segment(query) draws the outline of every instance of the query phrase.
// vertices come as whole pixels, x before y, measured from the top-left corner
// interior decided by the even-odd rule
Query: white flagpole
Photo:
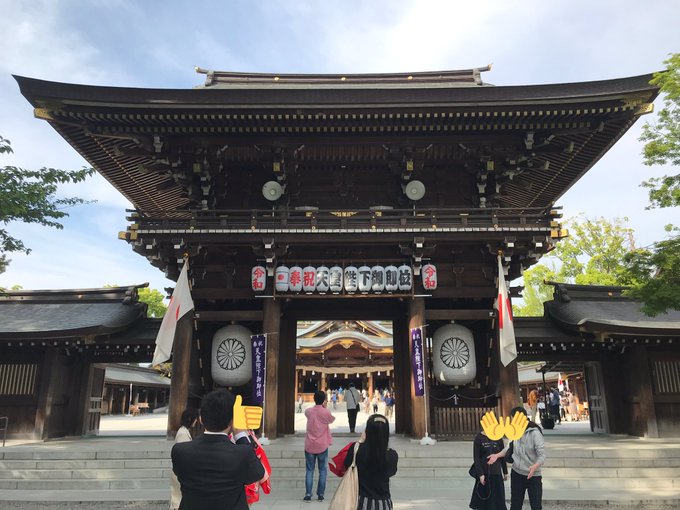
[[[424,395],[425,403],[424,407],[425,411],[425,436],[420,440],[420,444],[430,446],[435,445],[437,441],[430,437],[428,431],[429,406],[428,399],[428,376],[429,348],[427,340],[425,336],[425,325],[421,329],[421,336],[423,340],[423,357]]]
[[[261,427],[262,425],[262,434],[259,439],[260,445],[266,446],[270,444],[270,440],[266,437],[265,430],[266,389],[267,383],[266,384],[267,370],[267,356],[268,334],[264,333],[264,370],[263,393],[263,397],[262,408],[263,410]]]

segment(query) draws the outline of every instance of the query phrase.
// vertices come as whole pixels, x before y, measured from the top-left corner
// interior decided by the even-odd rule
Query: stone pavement
[[[623,436],[600,436],[589,434],[588,423],[566,423],[552,431],[546,431],[547,456],[550,475],[544,477],[544,493],[545,509],[636,508],[648,510],[680,508],[680,444],[680,440],[646,440]],[[169,450],[173,444],[163,438],[167,417],[162,415],[103,417],[101,430],[112,437],[75,439],[19,444],[14,440],[0,450],[0,465],[8,459],[128,459],[104,461],[157,469],[158,482],[146,488],[136,488],[137,480],[128,474],[108,490],[89,489],[82,485],[73,490],[39,490],[43,482],[37,480],[31,489],[0,490],[0,510],[32,510],[77,508],[83,510],[154,510],[167,508],[168,491],[165,480],[169,467]],[[392,491],[396,510],[467,509],[472,486],[466,474],[471,449],[471,442],[445,442],[426,448],[407,438],[393,435],[390,445],[400,453],[400,472],[394,480]],[[291,468],[292,479],[279,478],[272,494],[264,497],[254,508],[264,510],[327,509],[328,503],[305,503],[301,500],[304,490],[300,488],[302,468]],[[279,476],[291,466],[302,466],[303,435],[276,439],[268,449],[281,465]],[[331,449],[332,455],[357,435],[339,432],[347,427],[345,409],[337,409],[335,443]],[[620,472],[623,479],[609,478],[601,484],[589,485],[591,475],[598,477],[598,465],[606,472]],[[670,483],[658,479],[647,467],[635,468],[636,460],[665,471]],[[422,464],[434,470],[433,476],[424,477],[415,471]],[[329,473],[328,498],[332,495],[337,479]],[[76,478],[77,460],[67,460],[66,464]],[[296,429],[304,427],[304,414],[296,414]],[[580,477],[584,485],[573,491],[573,477]],[[367,415],[360,413],[357,430],[362,430]],[[569,459],[587,458],[583,469]],[[509,484],[505,492],[509,497]]]

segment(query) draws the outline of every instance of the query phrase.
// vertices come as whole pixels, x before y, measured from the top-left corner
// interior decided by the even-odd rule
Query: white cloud
[[[0,166],[9,163],[30,168],[42,167],[77,168],[88,164],[45,122],[33,119],[32,110],[9,74],[18,74],[50,80],[97,85],[156,87],[191,87],[203,81],[191,72],[194,65],[218,69],[270,72],[389,72],[469,68],[494,63],[493,71],[484,75],[484,80],[502,86],[607,79],[656,71],[669,52],[680,51],[680,33],[677,29],[680,2],[669,0],[648,4],[638,0],[550,2],[539,0],[456,2],[441,0],[319,2],[315,1],[258,1],[221,3],[170,1],[158,5],[132,0],[101,0],[83,3],[65,0],[3,1],[0,31],[3,35],[3,55],[0,64],[0,135],[12,139],[15,155],[0,157]],[[124,209],[131,204],[100,176],[77,185],[63,188],[62,193],[99,201],[96,205],[74,208],[63,232],[31,226],[16,226],[16,232],[35,251],[29,256],[15,255],[7,273],[0,275],[0,285],[21,284],[27,288],[88,287],[109,283],[129,284],[150,280],[156,288],[171,285],[158,270],[116,238],[117,231],[125,228]],[[637,125],[560,200],[569,216],[585,210],[591,216],[629,216],[642,245],[663,237],[663,224],[677,220],[677,211],[646,211],[647,196],[638,184],[649,176],[663,174],[663,169],[643,167],[640,154]]]

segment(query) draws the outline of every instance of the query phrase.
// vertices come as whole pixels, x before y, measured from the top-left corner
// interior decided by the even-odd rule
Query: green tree
[[[628,267],[628,283],[633,286],[627,293],[633,297],[643,302],[642,312],[653,317],[670,309],[680,310],[680,235],[678,235],[678,229],[668,225],[666,230],[675,234],[668,239],[656,243],[649,249],[642,249],[634,251],[627,255],[625,261]]]
[[[513,301],[513,314],[517,316],[542,316],[544,310],[543,303],[551,299],[553,294],[553,286],[545,284],[545,281],[554,281],[557,277],[555,269],[543,264],[538,264],[524,271],[523,276],[523,281],[524,289],[521,302],[517,301]]]
[[[147,316],[154,318],[162,318],[167,310],[167,305],[164,304],[164,294],[157,289],[145,288],[138,289],[139,301],[148,305],[148,309]]]
[[[561,265],[557,275],[558,280],[583,285],[620,285],[625,277],[625,268],[622,262],[626,254],[635,249],[634,230],[627,226],[627,218],[616,218],[611,221],[604,218],[590,219],[583,217],[567,222],[570,233],[569,237],[559,242],[554,253]]]
[[[147,316],[151,318],[162,318],[165,314],[167,307],[164,303],[164,295],[160,290],[143,287],[137,289],[139,302],[147,304]],[[104,288],[120,287],[119,285],[105,284]]]
[[[612,221],[603,218],[591,219],[580,217],[566,222],[570,232],[569,237],[560,241],[555,250],[540,263],[524,271],[523,278],[524,286],[523,299],[513,304],[513,312],[518,316],[543,316],[543,302],[552,299],[553,287],[543,282],[550,281],[588,285],[622,285],[631,281],[630,276],[623,262],[627,254],[635,250],[634,230],[626,225],[627,218],[617,218]]]
[[[676,53],[663,63],[668,67],[666,71],[655,74],[651,83],[660,87],[663,95],[664,106],[658,113],[656,123],[646,123],[643,127],[643,132],[640,138],[645,144],[643,150],[644,164],[649,166],[670,164],[676,167],[680,165],[680,53]],[[680,206],[680,173],[651,179],[644,182],[643,186],[649,188],[650,208]]]
[[[63,209],[77,205],[86,203],[83,199],[75,197],[57,198],[57,192],[60,184],[81,182],[94,173],[93,169],[89,168],[73,171],[67,171],[50,168],[44,168],[37,170],[29,170],[13,166],[0,167],[0,223],[5,227],[11,222],[37,223],[62,230],[63,226],[59,220],[69,215]],[[4,272],[9,262],[7,255],[14,252],[30,253],[30,249],[19,239],[11,235],[7,229],[0,227],[0,272]],[[12,154],[10,141],[0,136],[0,154]]]
[[[643,301],[643,311],[650,315],[656,315],[671,309],[680,310],[680,232],[670,224],[667,229],[670,235],[668,239],[655,243],[648,249],[637,250],[629,254],[625,259],[629,273],[628,278],[632,287],[629,294]],[[674,53],[664,63],[667,67],[667,71],[656,73],[651,83],[660,87],[663,98],[664,105],[658,114],[656,124],[645,123],[640,140],[645,142],[643,150],[644,163],[649,166],[669,164],[677,168],[680,164],[680,53]],[[649,188],[650,208],[668,208],[680,206],[680,173],[644,181],[643,186]]]

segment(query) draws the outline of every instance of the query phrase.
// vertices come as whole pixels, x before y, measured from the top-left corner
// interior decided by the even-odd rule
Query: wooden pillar
[[[649,354],[647,350],[643,345],[632,345],[633,354],[632,359],[634,369],[630,376],[636,383],[640,409],[640,415],[642,422],[646,427],[643,437],[652,438],[658,438],[659,434],[654,399],[651,377]]]
[[[425,397],[416,397],[410,358],[407,365],[410,378],[410,390],[412,414],[411,419],[412,429],[411,431],[413,436],[419,438],[424,437],[426,430],[427,421],[425,402]],[[410,336],[410,330],[425,325],[425,302],[423,297],[416,297],[409,302],[408,343],[408,349],[409,357],[412,355],[412,344]],[[423,328],[423,357],[425,352],[425,331]],[[423,368],[426,372],[426,364],[424,361]],[[425,374],[425,382],[427,385],[427,374]]]
[[[366,375],[368,375],[368,397],[371,401],[373,396],[374,390],[374,381],[373,372],[370,372]]]
[[[52,374],[56,363],[58,363],[58,349],[54,348],[47,348],[44,355],[40,372],[40,383],[36,413],[34,428],[34,439],[46,439],[48,432],[48,421],[51,411],[52,400],[51,385]]]
[[[501,402],[501,412],[502,416],[510,416],[510,412],[513,408],[521,405],[521,401],[517,368],[517,361],[515,360],[505,367],[499,361],[499,378]]]
[[[281,311],[280,300],[270,299],[264,300],[263,315],[263,332],[267,334],[266,373],[264,431],[267,438],[274,439],[278,437],[277,417],[278,411],[278,397],[280,350],[280,333]]]
[[[409,337],[407,316],[403,313],[398,315],[393,322],[393,334],[394,370],[393,375],[394,379],[395,405],[395,432],[398,434],[411,434],[411,400],[409,395],[410,389],[410,384]]]
[[[173,439],[180,425],[181,414],[187,406],[189,391],[189,376],[191,355],[193,336],[193,314],[187,313],[177,324],[174,340],[172,362],[172,372],[167,429],[167,437]]]

